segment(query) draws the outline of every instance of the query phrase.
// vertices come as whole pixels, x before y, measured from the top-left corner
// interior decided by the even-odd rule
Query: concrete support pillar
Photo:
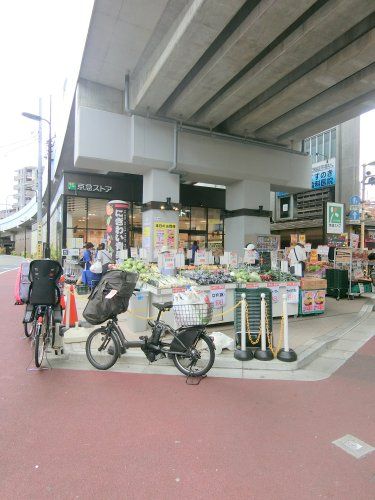
[[[179,201],[180,180],[178,174],[169,173],[168,171],[154,169],[143,176],[143,202],[146,206],[142,218],[142,247],[149,251],[150,259],[155,261],[159,252],[163,246],[171,250],[177,249],[179,238],[179,212],[177,208]],[[169,197],[171,206],[166,202]]]
[[[256,236],[259,234],[270,234],[270,184],[258,181],[244,180],[227,186],[226,193],[226,206],[227,214],[225,220],[225,250],[238,252],[241,255],[246,244],[250,242],[256,242]]]

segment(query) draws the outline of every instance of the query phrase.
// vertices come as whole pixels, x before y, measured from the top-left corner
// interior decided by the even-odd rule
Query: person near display
[[[296,272],[296,270],[297,264],[301,264],[301,275],[303,278],[306,264],[307,256],[304,246],[302,243],[297,243],[294,248],[290,249],[289,255],[290,269],[292,274],[300,274]]]
[[[250,259],[253,260],[254,260],[254,265],[258,265],[259,263],[259,254],[254,244],[250,243],[246,246],[245,250],[247,250],[247,254]]]
[[[195,253],[199,250],[199,246],[197,240],[194,240],[192,246],[192,263],[194,263],[195,259]]]
[[[91,242],[87,242],[89,243],[86,243],[84,252],[83,253],[83,260],[85,264],[85,266],[84,270],[89,270],[93,259],[92,253],[94,246]]]
[[[108,251],[105,249],[105,245],[104,243],[100,243],[98,246],[96,258],[96,260],[100,261],[102,265],[103,266],[107,264],[112,263],[112,258]]]

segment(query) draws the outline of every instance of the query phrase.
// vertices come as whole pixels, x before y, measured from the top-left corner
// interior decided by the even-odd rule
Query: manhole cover
[[[335,445],[342,449],[349,454],[356,458],[360,458],[370,453],[375,450],[375,448],[368,444],[353,436],[348,434],[332,442]]]

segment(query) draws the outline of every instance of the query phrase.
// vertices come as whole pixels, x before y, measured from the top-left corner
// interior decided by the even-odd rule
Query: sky
[[[4,209],[14,201],[12,197],[14,180],[14,169],[37,164],[37,137],[38,123],[21,116],[23,111],[39,114],[39,97],[43,97],[44,109],[42,114],[48,117],[49,94],[53,96],[53,123],[59,122],[59,103],[62,97],[65,79],[72,85],[81,60],[81,51],[86,35],[86,26],[90,16],[93,0],[0,0],[0,54],[2,65],[2,74],[0,82],[0,107],[2,114],[0,125],[0,210]],[[361,116],[361,164],[375,160],[375,110]],[[47,137],[47,130],[44,130],[44,141]]]
[[[0,106],[2,117],[0,124],[0,211],[12,202],[14,178],[14,169],[26,166],[36,166],[38,155],[38,122],[25,118],[20,114],[24,111],[39,114],[39,96],[43,99],[43,115],[48,118],[49,108],[49,95],[52,95],[52,120],[57,123],[59,108],[58,104],[62,99],[64,83],[67,78],[71,82],[79,67],[83,45],[87,32],[86,26],[90,16],[93,0],[0,0],[0,54],[2,66],[0,85]],[[43,151],[46,152],[45,142],[48,132],[46,126],[43,131]]]

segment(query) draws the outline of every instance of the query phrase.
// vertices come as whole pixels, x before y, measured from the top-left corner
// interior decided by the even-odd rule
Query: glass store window
[[[131,231],[130,238],[131,246],[136,247],[142,247],[142,216],[141,205],[133,204],[129,219]]]
[[[214,209],[208,208],[208,248],[212,250],[216,249],[217,250],[221,250],[223,245],[223,220],[221,217],[221,209]]]
[[[207,230],[207,219],[206,210],[208,209],[201,207],[192,207],[191,210],[191,230],[198,231],[202,231],[206,232]]]

